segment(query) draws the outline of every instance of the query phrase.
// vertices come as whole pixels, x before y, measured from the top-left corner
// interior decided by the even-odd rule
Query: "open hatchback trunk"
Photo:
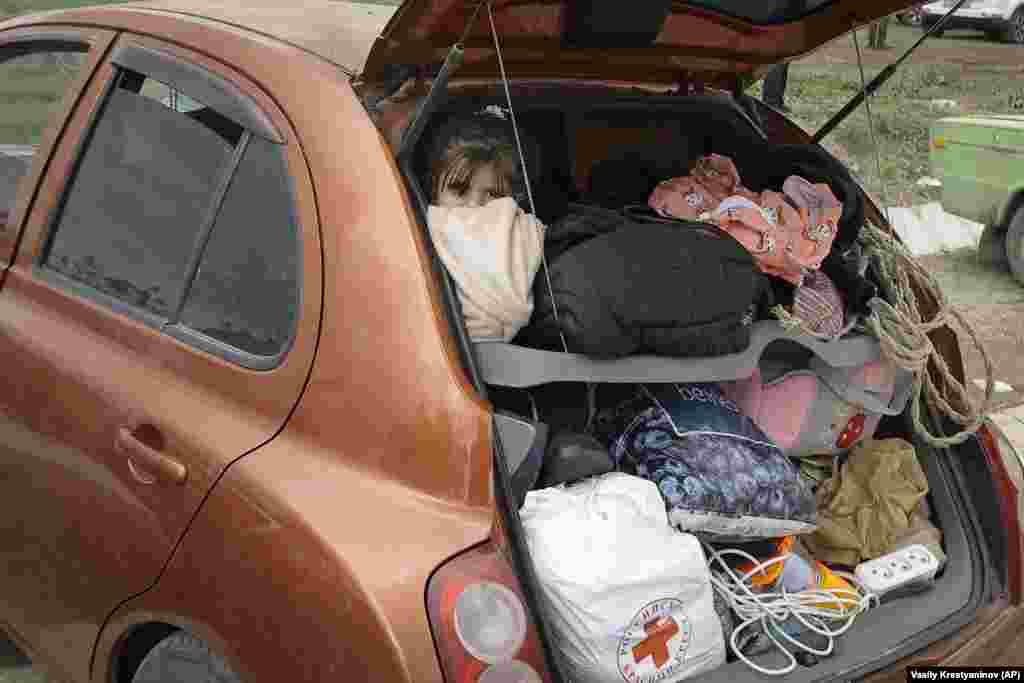
[[[691,74],[704,82],[733,82],[738,78],[762,76],[772,64],[805,54],[853,29],[909,6],[905,0],[767,0],[758,3],[741,0],[648,0],[626,3],[585,0],[579,2],[498,0],[492,3],[494,23],[500,39],[503,59],[511,78],[589,78],[610,81],[678,84]],[[478,76],[491,79],[500,72],[486,12],[476,14],[478,2],[458,0],[406,0],[390,19],[370,52],[363,74],[368,81],[382,77],[395,65],[440,63],[452,45],[460,41],[467,53],[460,77]]]
[[[572,203],[620,206],[647,198],[614,196],[615,180],[637,169],[658,169],[664,177],[685,175],[699,155],[738,155],[747,146],[764,143],[809,144],[810,137],[776,112],[742,94],[743,85],[762,75],[772,63],[806,53],[862,24],[908,6],[902,0],[752,3],[706,0],[699,2],[603,3],[495,2],[493,9],[514,118],[523,136],[539,148],[540,170],[530,178],[538,215],[546,224],[563,216]],[[555,634],[539,605],[539,585],[519,517],[515,475],[529,455],[555,430],[584,428],[586,384],[623,385],[632,383],[724,381],[746,377],[771,350],[794,345],[842,358],[878,358],[878,342],[862,334],[827,343],[783,332],[774,320],[754,323],[751,347],[738,354],[705,358],[635,356],[614,360],[527,348],[513,343],[468,341],[454,284],[432,251],[468,377],[494,406],[498,456],[496,494],[504,547],[515,567],[544,642],[552,679],[566,681],[550,643]],[[952,636],[973,620],[980,608],[1007,591],[1010,548],[1001,505],[979,438],[950,449],[932,449],[915,434],[908,410],[881,421],[878,436],[898,436],[913,444],[928,481],[932,522],[941,529],[946,562],[933,589],[870,609],[835,644],[835,653],[782,677],[790,681],[852,681],[886,667],[940,639]],[[391,119],[381,106],[402,80],[395,73],[433,73],[456,42],[465,47],[463,65],[452,73],[444,94],[424,107],[426,127],[451,113],[509,106],[485,8],[467,30],[477,5],[455,0],[408,1],[396,11],[373,49],[362,78],[370,108],[391,141],[408,125],[416,106]],[[415,150],[406,149],[398,158],[426,231],[427,195],[419,180]],[[764,678],[735,660],[695,679],[708,682],[746,681]],[[963,379],[963,364],[954,335],[933,334],[954,373]],[[763,667],[778,668],[787,661],[774,650],[756,659]],[[887,223],[867,197],[866,215],[880,226]],[[932,417],[930,431],[956,432],[955,426]]]

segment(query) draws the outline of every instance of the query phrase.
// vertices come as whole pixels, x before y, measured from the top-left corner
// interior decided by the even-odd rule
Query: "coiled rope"
[[[914,374],[911,415],[915,431],[930,445],[941,448],[962,444],[980,427],[991,409],[994,386],[993,368],[989,355],[973,327],[956,308],[949,303],[936,280],[909,252],[906,246],[870,222],[863,227],[859,238],[864,256],[874,268],[884,298],[874,298],[869,303],[870,313],[857,322],[855,329],[878,339],[884,358]],[[963,329],[980,352],[985,369],[985,394],[980,406],[976,406],[969,396],[966,386],[955,377],[942,354],[937,350],[927,334],[944,326],[955,332],[954,323]],[[833,337],[814,331],[814,321],[805,321],[779,305],[770,310],[787,331],[829,341],[842,337],[849,330],[849,326]],[[933,434],[925,425],[922,408],[926,404],[934,414],[947,417],[964,428],[951,436]],[[930,321],[923,320],[917,290],[933,298],[938,310]],[[932,360],[942,380],[940,389],[928,368]],[[953,407],[953,402],[967,408],[963,411]]]
[[[911,414],[915,431],[928,444],[941,448],[962,444],[982,425],[992,405],[994,378],[991,359],[973,327],[956,308],[949,303],[935,279],[909,252],[903,243],[868,221],[859,236],[864,253],[877,276],[883,298],[876,298],[869,302],[871,312],[862,319],[860,328],[878,339],[884,356],[898,366],[914,373]],[[980,353],[985,369],[985,394],[980,406],[973,403],[965,385],[954,376],[944,357],[935,347],[927,333],[944,327],[956,332],[955,324],[963,329]],[[962,427],[961,431],[949,436],[933,434],[926,426],[922,413],[922,405],[927,405],[935,414],[947,417]],[[923,320],[917,290],[933,298],[938,310],[930,320]],[[930,361],[942,379],[940,388],[929,370]],[[963,412],[952,404],[965,407]]]

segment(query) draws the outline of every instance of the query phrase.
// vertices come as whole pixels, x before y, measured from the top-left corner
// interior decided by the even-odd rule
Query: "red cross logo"
[[[668,642],[679,632],[679,628],[674,619],[667,617],[662,617],[643,625],[648,637],[632,648],[634,662],[639,663],[646,657],[651,656],[656,667],[659,669],[669,660]]]

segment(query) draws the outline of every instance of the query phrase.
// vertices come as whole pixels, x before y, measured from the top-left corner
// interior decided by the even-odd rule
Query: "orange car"
[[[188,681],[490,683],[562,681],[515,508],[508,464],[540,434],[531,420],[506,414],[466,336],[452,290],[427,240],[418,188],[395,145],[419,104],[505,103],[487,10],[459,0],[409,0],[400,8],[310,0],[184,1],[74,9],[13,18],[0,24],[0,154],[24,159],[3,174],[0,287],[0,627],[55,681],[110,683]],[[743,95],[741,85],[766,69],[911,3],[904,0],[814,0],[806,13],[781,0],[617,3],[494,0],[493,16],[520,126],[542,141],[548,162],[534,186],[582,193],[594,163],[624,149],[747,133],[792,143],[809,139],[800,128]],[[1016,489],[991,431],[946,452],[918,445],[949,560],[935,590],[869,611],[841,641],[836,654],[789,676],[796,681],[902,678],[907,663],[989,664],[1023,630],[1022,558]],[[410,74],[431,76],[457,42],[464,48],[444,100],[412,98],[407,109],[378,107]],[[458,598],[480,583],[506,586],[504,606]],[[705,681],[753,680],[755,675],[736,662],[702,677]],[[935,336],[954,372],[963,378],[962,358],[952,335]],[[52,105],[36,128],[14,119],[38,100]],[[495,663],[473,656],[490,646],[515,652],[514,660]]]

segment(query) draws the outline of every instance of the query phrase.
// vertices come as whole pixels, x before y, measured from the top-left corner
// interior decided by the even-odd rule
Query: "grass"
[[[864,104],[835,129],[825,140],[834,153],[844,161],[874,195],[893,204],[906,205],[934,199],[935,189],[917,187],[916,180],[931,174],[929,159],[929,130],[932,122],[950,112],[935,108],[932,99],[947,99],[958,82],[957,73],[945,73],[937,66],[907,65],[870,102],[871,117],[870,124]],[[788,89],[787,102],[793,111],[794,119],[808,131],[815,131],[861,89],[859,76],[840,69],[820,70],[795,68],[790,77],[792,84]],[[937,88],[943,81],[950,85]],[[869,80],[874,74],[865,74]]]
[[[992,112],[1010,112],[1005,96],[992,94],[978,78],[965,83],[956,69],[939,65],[911,65],[904,67],[870,102],[870,121],[867,107],[861,106],[826,138],[839,147],[838,152],[876,197],[884,197],[892,204],[907,205],[936,198],[938,190],[916,186],[917,179],[932,174],[929,157],[929,131],[933,122],[952,112],[932,102],[937,99],[962,99],[968,92],[977,95],[970,110]],[[796,73],[795,86],[788,100],[797,120],[808,130],[817,130],[847,100],[859,91],[860,79],[848,74],[826,73],[810,70]]]
[[[53,108],[58,105],[75,73],[74,66],[25,63],[23,58],[0,64],[0,144],[37,144]]]
[[[1019,79],[1019,55],[1007,50],[1007,64],[971,65],[969,73],[963,63],[915,61],[916,53],[897,70],[870,102],[873,128],[869,127],[866,107],[862,105],[824,139],[823,144],[848,165],[875,200],[893,206],[906,206],[937,200],[941,190],[916,185],[919,178],[933,175],[929,158],[929,130],[933,122],[945,116],[969,113],[1024,113],[1024,94]],[[813,57],[791,65],[786,96],[794,120],[808,131],[815,131],[862,89],[860,71],[856,64],[841,63],[825,64]],[[896,59],[909,44],[920,35],[919,31],[891,25],[888,42],[896,48],[884,52],[886,62]],[[972,42],[963,38],[961,46],[946,37],[938,47],[965,50]],[[869,82],[882,68],[865,65],[865,82]],[[934,100],[953,100],[959,105],[955,110],[946,109]],[[750,91],[760,97],[760,83]],[[865,53],[865,35],[859,40]],[[998,52],[1000,46],[985,46]]]
[[[52,65],[28,63],[27,59],[17,59],[0,64],[0,144],[34,144],[38,143],[52,110],[60,101],[74,73],[74,69]],[[110,4],[125,0],[0,0],[0,19],[29,12],[71,8],[99,4]]]

